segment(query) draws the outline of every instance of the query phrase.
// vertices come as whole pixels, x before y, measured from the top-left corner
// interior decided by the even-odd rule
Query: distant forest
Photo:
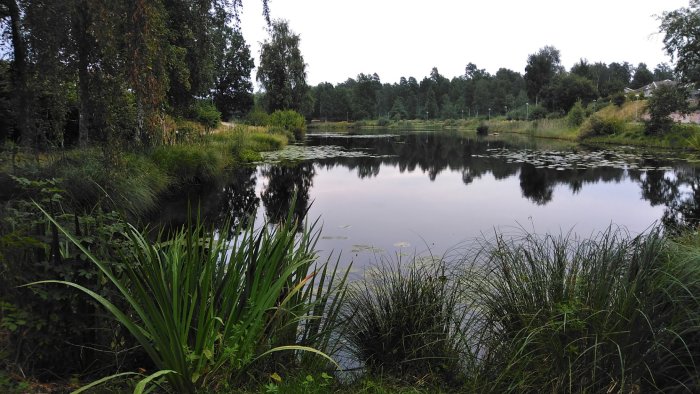
[[[583,58],[567,72],[560,62],[560,51],[553,47],[547,46],[528,57],[524,75],[502,67],[494,75],[470,62],[466,67],[464,75],[449,79],[440,74],[436,67],[420,81],[413,77],[402,77],[398,83],[382,83],[378,74],[362,74],[338,84],[322,83],[311,89],[314,105],[313,110],[307,117],[325,120],[355,120],[385,117],[393,119],[453,119],[466,117],[510,114],[514,118],[524,118],[527,110],[536,115],[551,112],[566,112],[579,100],[586,104],[594,100],[621,94],[626,87],[638,88],[655,81],[675,78],[671,67],[664,63],[657,65],[652,72],[644,62],[634,66],[627,62],[606,64],[601,62],[590,63]]]

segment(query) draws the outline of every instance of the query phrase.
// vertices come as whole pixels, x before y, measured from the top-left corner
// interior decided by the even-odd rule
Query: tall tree
[[[9,19],[10,32],[13,51],[13,60],[12,65],[14,88],[16,93],[15,104],[17,124],[16,125],[21,143],[26,146],[33,146],[34,142],[34,134],[29,124],[29,112],[30,96],[27,57],[27,50],[22,29],[21,12],[18,2],[15,0],[2,0],[3,10],[3,16],[6,15]]]
[[[374,117],[378,115],[377,110],[378,99],[378,94],[382,87],[380,79],[377,73],[369,74],[362,73],[357,76],[357,80],[353,87],[353,109],[356,117],[360,119],[366,119]]]
[[[665,63],[659,63],[655,68],[653,72],[654,81],[672,80],[675,78],[674,75],[673,70],[669,64]]]
[[[634,89],[638,89],[647,85],[654,81],[654,74],[650,71],[645,63],[640,63],[635,70],[634,75],[630,84],[630,87]]]
[[[233,116],[241,117],[251,110],[253,103],[253,88],[251,78],[251,72],[254,66],[254,61],[242,35],[240,31],[232,29],[226,33],[226,41],[222,57],[220,57],[216,65],[216,79],[214,89],[214,103],[224,119],[227,120]]]
[[[537,103],[542,90],[552,79],[556,74],[563,70],[560,61],[560,51],[552,46],[545,46],[536,53],[529,55],[526,66],[524,78],[526,82],[528,96]]]
[[[270,112],[282,109],[292,109],[300,112],[304,112],[304,107],[307,103],[307,96],[309,89],[306,82],[306,66],[299,47],[300,37],[291,30],[287,21],[283,20],[274,20],[268,30],[270,38],[263,43],[261,48],[260,63],[257,73],[257,79],[265,90],[265,107]]]
[[[700,83],[700,0],[690,0],[689,7],[682,8],[672,11],[663,13],[659,18],[661,22],[660,27],[660,32],[664,34],[663,43],[666,51],[676,63],[676,70],[683,80],[696,83]]]

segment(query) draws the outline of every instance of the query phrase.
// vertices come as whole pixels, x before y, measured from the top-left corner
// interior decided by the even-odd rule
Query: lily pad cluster
[[[295,161],[316,160],[343,157],[348,158],[371,157],[385,157],[383,156],[373,155],[360,150],[347,150],[339,146],[331,145],[316,146],[290,145],[279,151],[263,152],[261,155],[265,164],[276,164],[287,161]]]
[[[655,170],[669,171],[673,168],[667,165],[653,165],[649,163],[660,160],[658,156],[648,153],[607,150],[593,151],[550,151],[522,149],[514,150],[506,148],[492,148],[486,150],[487,154],[476,154],[471,156],[476,157],[505,159],[507,163],[526,163],[531,164],[537,168],[545,168],[558,170],[581,169],[608,167],[622,169],[642,170],[646,171]],[[668,164],[668,159],[663,161]]]

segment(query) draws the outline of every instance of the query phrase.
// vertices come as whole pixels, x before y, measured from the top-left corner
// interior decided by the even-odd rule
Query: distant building
[[[645,97],[649,97],[653,96],[653,92],[657,89],[662,86],[676,86],[677,82],[669,80],[662,81],[656,81],[651,83],[638,89],[625,88],[623,92],[627,95],[632,94],[638,95],[636,96],[642,95]]]

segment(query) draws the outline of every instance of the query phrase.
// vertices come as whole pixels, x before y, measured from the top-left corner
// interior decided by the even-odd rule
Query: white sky
[[[292,30],[301,36],[301,51],[307,65],[307,82],[313,86],[325,81],[335,84],[361,73],[377,73],[384,84],[398,82],[401,76],[413,76],[420,81],[435,65],[441,74],[449,78],[463,74],[467,63],[471,62],[493,74],[502,66],[523,73],[527,56],[545,45],[552,45],[560,50],[562,63],[568,69],[581,58],[586,58],[591,62],[602,61],[606,63],[627,61],[635,65],[645,61],[651,70],[660,62],[671,62],[662,49],[662,36],[658,33],[659,21],[653,16],[688,5],[688,0],[484,0],[477,1],[459,0],[269,0],[272,19],[287,19]],[[260,43],[267,37],[260,0],[244,0],[241,20],[243,34],[258,64]]]

